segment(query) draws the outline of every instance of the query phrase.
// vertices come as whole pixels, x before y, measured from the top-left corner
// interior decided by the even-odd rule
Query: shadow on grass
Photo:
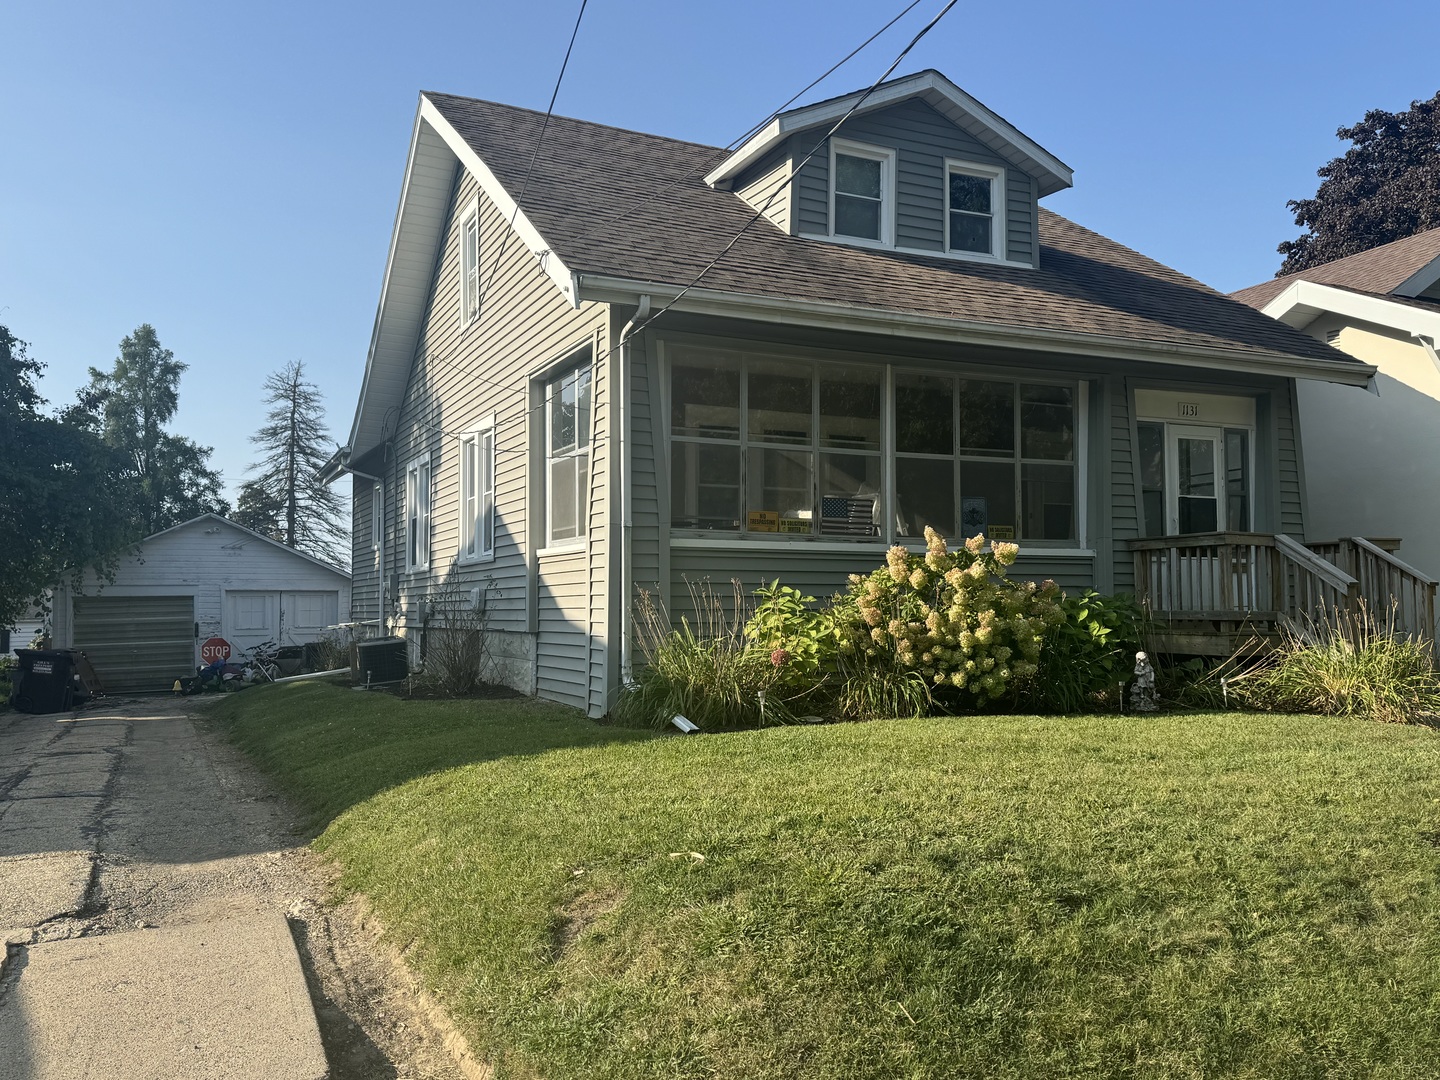
[[[306,812],[309,825],[318,833],[349,808],[381,792],[427,774],[487,760],[656,738],[653,732],[595,724],[573,709],[527,697],[454,700],[411,700],[320,682],[306,682],[251,688],[217,703],[207,714]]]

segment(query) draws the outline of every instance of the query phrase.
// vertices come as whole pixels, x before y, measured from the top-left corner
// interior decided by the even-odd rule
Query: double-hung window
[[[495,426],[493,416],[460,439],[460,560],[465,561],[478,561],[492,558],[494,554],[495,521]]]
[[[872,241],[888,245],[893,243],[895,151],[831,139],[831,235]]]
[[[946,244],[949,252],[1003,259],[1003,170],[984,165],[950,161],[946,169]]]
[[[430,561],[431,475],[430,455],[426,454],[411,461],[406,470],[405,495],[406,569],[413,572],[427,569]]]
[[[461,326],[466,327],[478,317],[480,309],[480,247],[478,207],[472,206],[461,227]]]
[[[547,424],[547,537],[550,544],[563,544],[583,539],[587,534],[591,408],[591,369],[587,364],[573,368],[549,381],[545,388]]]

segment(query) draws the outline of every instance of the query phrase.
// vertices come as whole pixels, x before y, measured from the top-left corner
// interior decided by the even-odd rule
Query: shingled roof
[[[1202,355],[1210,350],[1261,357],[1356,363],[1346,356],[1196,281],[1043,208],[1039,220],[1040,268],[973,263],[889,250],[872,250],[789,235],[762,217],[700,282],[705,289],[752,296],[809,301],[1075,336],[1077,351],[1102,352],[1083,347],[1087,338],[1155,345],[1161,351]],[[681,287],[690,283],[755,214],[737,194],[708,187],[701,178],[728,154],[724,149],[552,115],[527,185],[526,174],[545,117],[538,112],[492,102],[426,92],[426,98],[514,198],[524,188],[524,214],[582,285],[588,276]]]
[[[1418,273],[1440,258],[1440,228],[1430,230],[1293,274],[1281,276],[1232,293],[1233,298],[1261,310],[1295,281],[1306,281],[1345,288],[1357,292],[1382,295],[1392,294]]]

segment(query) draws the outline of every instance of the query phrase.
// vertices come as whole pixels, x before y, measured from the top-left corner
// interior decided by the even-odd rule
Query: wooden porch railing
[[[1335,541],[1308,545],[1313,551],[1357,580],[1361,598],[1381,622],[1393,620],[1395,632],[1433,640],[1436,628],[1436,581],[1364,537],[1349,537]]]
[[[1153,615],[1172,620],[1275,623],[1282,617],[1320,616],[1327,610],[1353,610],[1360,594],[1358,580],[1286,535],[1224,532],[1135,540],[1129,542],[1134,555],[1137,598]]]

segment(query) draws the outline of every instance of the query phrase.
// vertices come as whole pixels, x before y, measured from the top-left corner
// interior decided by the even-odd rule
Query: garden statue
[[[1132,712],[1153,712],[1157,710],[1157,699],[1155,673],[1146,653],[1142,651],[1136,653],[1135,677],[1131,686],[1130,701]]]

